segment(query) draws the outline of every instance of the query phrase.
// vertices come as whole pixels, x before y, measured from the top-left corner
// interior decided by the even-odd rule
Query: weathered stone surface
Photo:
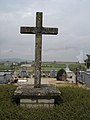
[[[32,108],[39,108],[37,107],[41,108],[39,107],[44,108],[51,108],[55,105],[53,104],[19,104],[23,107]]]
[[[14,94],[14,97],[17,102],[17,104],[21,105],[22,106],[30,108],[39,107],[45,107],[49,108],[52,107],[57,104],[56,102],[59,98],[60,100],[61,92],[57,89],[59,88],[57,88],[53,85],[42,84],[41,87],[42,88],[34,88],[34,85],[25,84],[21,86],[18,86]]]
[[[36,98],[40,99],[38,98],[42,99],[40,98],[48,99],[52,99],[60,97],[61,93],[57,88],[53,85],[42,84],[41,87],[42,88],[34,88],[34,85],[27,85],[29,84],[26,85],[18,86],[14,94],[15,98],[18,98],[22,99],[20,98],[24,99],[25,98],[26,99],[31,98],[29,99],[33,98],[31,99],[38,99]]]
[[[20,33],[23,34],[35,34],[36,32],[36,28],[34,27],[21,27],[20,29]]]
[[[36,27],[21,27],[20,29],[20,33],[23,34],[36,34],[38,32],[38,28]],[[42,26],[41,31],[42,34],[51,35],[57,35],[58,33],[58,28],[54,28],[43,27]]]
[[[54,106],[54,99],[20,99],[20,105],[25,107],[32,108],[38,107],[49,108]]]
[[[48,28],[44,27],[43,29],[42,27],[42,34],[49,35],[57,35],[58,33],[58,28]]]
[[[23,34],[36,34],[35,37],[35,72],[34,87],[36,88],[40,88],[41,86],[41,66],[42,56],[41,58],[42,52],[42,34],[46,34],[57,35],[58,33],[58,28],[53,28],[43,27],[43,22],[42,24],[43,18],[43,13],[41,12],[37,12],[36,15],[36,27],[21,27],[20,32]]]

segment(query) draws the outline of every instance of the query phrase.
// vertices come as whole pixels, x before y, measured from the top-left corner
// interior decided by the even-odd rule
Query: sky
[[[53,27],[58,28],[58,35],[43,35],[42,40],[42,60],[45,61],[79,61],[78,58],[80,58],[79,54],[83,53],[83,57],[81,58],[84,58],[86,54],[90,54],[90,0],[0,0],[0,57],[1,59],[6,58],[20,58],[25,59],[34,60],[35,52],[35,35],[31,34],[20,34],[20,27],[22,26],[35,27],[36,17],[36,12],[43,12],[43,26],[46,27]]]

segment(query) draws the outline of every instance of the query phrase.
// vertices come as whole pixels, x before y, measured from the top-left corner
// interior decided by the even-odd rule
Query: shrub
[[[66,71],[64,69],[60,69],[57,73],[57,80],[62,80],[63,74],[66,79]]]

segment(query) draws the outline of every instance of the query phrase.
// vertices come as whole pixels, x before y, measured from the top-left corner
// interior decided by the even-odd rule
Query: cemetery
[[[58,100],[59,100],[61,96],[61,91],[60,93],[59,89],[52,85],[45,84],[41,84],[41,75],[42,77],[41,69],[42,53],[42,34],[49,34],[56,35],[58,32],[58,28],[49,28],[43,27],[42,23],[43,13],[41,12],[37,12],[36,15],[36,27],[21,27],[20,32],[23,34],[36,34],[35,41],[36,39],[35,44],[35,62],[34,79],[34,84],[28,85],[27,84],[25,85],[18,86],[16,90],[15,89],[14,97],[18,103],[16,103],[22,106],[30,108],[39,107],[47,107],[49,108],[55,106],[57,103],[58,105]],[[57,80],[61,80],[65,81],[66,80],[67,72],[66,73],[64,69],[61,69],[60,72],[58,70],[57,76]],[[77,78],[76,80],[76,85],[77,83]],[[53,72],[52,70],[52,74],[53,76]],[[71,74],[70,77],[71,78],[72,78]],[[69,71],[68,75],[70,73]],[[76,76],[78,77],[77,74]],[[61,75],[60,73],[61,71]],[[77,72],[78,74],[78,71]],[[75,80],[75,77],[74,78]],[[75,81],[74,82],[75,84]]]
[[[61,119],[64,120],[64,118],[67,120],[83,119],[88,120],[90,119],[90,66],[89,62],[90,58],[89,54],[88,57],[85,61],[86,62],[86,66],[81,64],[77,65],[76,63],[74,69],[69,67],[69,64],[64,64],[64,67],[60,68],[56,61],[46,64],[42,62],[42,35],[57,35],[58,33],[58,28],[50,27],[44,27],[43,24],[43,12],[36,12],[36,25],[35,27],[31,27],[25,26],[20,27],[20,33],[23,34],[34,34],[35,36],[35,59],[33,65],[31,63],[29,64],[22,64],[21,66],[10,64],[12,65],[7,65],[5,66],[9,66],[9,69],[11,68],[11,70],[8,70],[6,68],[7,72],[2,66],[3,69],[0,73],[0,100],[1,98],[0,105],[0,117],[2,120],[6,119],[8,120],[19,119],[26,120],[30,119],[37,120],[47,120],[45,119],[53,120],[57,120]],[[83,70],[82,68],[81,66],[83,66]],[[57,67],[54,66],[56,65]]]

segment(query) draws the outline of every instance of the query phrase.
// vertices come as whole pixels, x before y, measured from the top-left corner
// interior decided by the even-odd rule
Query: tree
[[[67,78],[66,77],[66,71],[64,69],[60,69],[57,74],[57,80],[63,80],[63,77]]]
[[[85,60],[84,61],[87,68],[89,68],[90,66],[90,55],[87,54],[86,57],[87,55],[87,59]]]

